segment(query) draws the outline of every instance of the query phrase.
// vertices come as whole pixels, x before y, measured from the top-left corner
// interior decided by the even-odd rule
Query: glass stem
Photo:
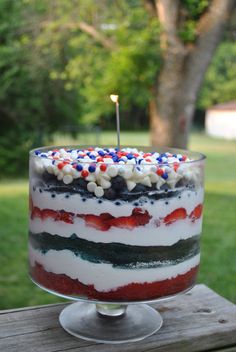
[[[114,318],[123,317],[126,313],[127,305],[119,304],[96,304],[96,306],[97,314],[101,317],[106,317],[104,318],[110,317]]]

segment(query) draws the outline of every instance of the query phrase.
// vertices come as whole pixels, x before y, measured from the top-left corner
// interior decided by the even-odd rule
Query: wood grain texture
[[[64,352],[118,352],[122,351],[126,352],[154,352],[159,351],[163,352],[182,351],[186,352],[199,351],[219,351],[236,352],[236,306],[203,285],[198,285],[188,293],[162,303],[152,305],[160,312],[163,317],[164,323],[160,331],[148,338],[140,342],[118,345],[107,345],[84,341],[73,337],[68,334],[60,327],[58,319],[59,314],[65,305],[61,304],[33,307],[3,311],[0,311],[0,352]]]

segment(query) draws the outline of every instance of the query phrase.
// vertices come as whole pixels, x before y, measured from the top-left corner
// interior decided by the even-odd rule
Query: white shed
[[[206,133],[211,136],[224,138],[227,139],[236,139],[236,101],[231,101],[233,102],[229,102],[222,104],[216,105],[212,107],[207,110],[206,115],[205,123]]]

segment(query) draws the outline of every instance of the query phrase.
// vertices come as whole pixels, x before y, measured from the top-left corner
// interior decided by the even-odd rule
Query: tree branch
[[[79,22],[78,25],[79,29],[88,34],[94,39],[100,43],[105,48],[111,50],[115,48],[114,44],[110,39],[106,37],[96,29],[92,26],[84,22]]]
[[[144,0],[144,6],[148,13],[153,17],[157,15],[157,11],[155,3],[155,0]]]
[[[70,22],[58,25],[61,29],[77,30],[78,29],[82,31],[90,36],[96,41],[100,43],[103,47],[109,50],[113,50],[115,48],[115,44],[113,42],[110,38],[108,38],[100,32],[93,26],[92,26],[85,22],[82,21],[77,23],[75,22]],[[46,27],[51,24],[50,23],[49,21],[43,21],[42,23],[42,27]]]
[[[161,46],[164,50],[165,49],[173,47],[183,49],[183,46],[178,36],[177,26],[179,13],[179,0],[155,0],[157,12],[158,17],[163,30],[161,37]]]
[[[186,57],[184,69],[186,73],[185,78],[183,81],[183,91],[185,98],[195,104],[198,92],[209,64],[223,33],[226,24],[228,20],[235,2],[235,0],[213,0],[210,5],[207,12],[203,14],[199,21],[197,30],[199,35],[196,43]]]

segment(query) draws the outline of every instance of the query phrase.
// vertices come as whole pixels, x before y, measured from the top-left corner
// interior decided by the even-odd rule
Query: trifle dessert
[[[82,147],[61,147],[41,148],[30,152],[30,203],[29,242],[30,274],[34,282],[46,289],[65,296],[108,302],[145,301],[166,297],[186,290],[194,285],[199,266],[200,256],[199,238],[201,233],[204,190],[203,185],[204,158],[201,154],[169,149],[155,150],[144,148]]]

